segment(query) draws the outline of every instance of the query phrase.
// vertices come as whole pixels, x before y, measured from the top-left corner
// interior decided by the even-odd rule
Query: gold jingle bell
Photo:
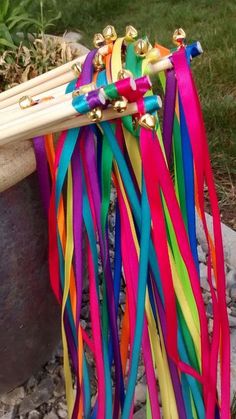
[[[98,53],[97,52],[94,58],[93,63],[94,66],[96,71],[100,71],[100,70],[104,69],[105,65],[104,63],[102,54]]]
[[[102,118],[103,115],[102,112],[101,108],[97,108],[99,107],[95,108],[89,112],[88,111],[88,115],[87,113],[89,119],[93,122],[99,122]]]
[[[95,48],[99,48],[105,44],[105,40],[102,34],[100,33],[96,33],[94,36],[93,40],[93,44]]]
[[[147,58],[148,63],[153,64],[157,62],[161,59],[161,53],[159,49],[157,48],[153,48],[149,50],[146,56],[146,60]]]
[[[120,70],[119,71],[117,76],[118,78],[118,80],[122,80],[123,79],[133,77],[133,76],[132,72],[126,69],[122,69]]]
[[[172,39],[174,44],[178,46],[179,47],[184,46],[185,38],[186,40],[186,35],[185,31],[181,28],[179,28],[174,31]]]
[[[138,34],[137,30],[133,27],[133,26],[130,25],[126,26],[126,31],[125,38],[124,38],[126,42],[132,42],[137,38]]]
[[[80,63],[78,62],[76,63],[74,63],[71,68],[74,73],[77,77],[80,76],[82,69],[82,67]]]
[[[148,52],[149,48],[149,42],[146,40],[140,39],[136,41],[135,46],[134,48],[137,55],[141,57],[145,57]]]
[[[104,38],[106,43],[110,43],[115,41],[117,39],[117,35],[114,27],[115,26],[109,25],[105,27],[102,34]]]
[[[117,100],[113,103],[113,109],[119,113],[123,113],[127,108],[127,102],[128,104],[127,98],[126,100],[123,96],[121,99]]]
[[[154,115],[147,113],[143,115],[142,116],[138,122],[140,126],[146,128],[150,129],[154,129],[156,124],[156,119]]]
[[[81,95],[89,93],[91,91],[95,90],[96,88],[96,84],[93,82],[90,83],[85,85],[80,86],[78,89],[77,89],[72,92],[72,97],[74,98]]]
[[[19,105],[21,109],[26,109],[32,106],[34,103],[33,99],[29,96],[24,96],[19,99]]]

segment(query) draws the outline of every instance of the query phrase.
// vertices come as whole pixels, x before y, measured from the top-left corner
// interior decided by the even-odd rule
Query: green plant
[[[52,16],[57,9],[57,4],[55,0],[51,1],[50,4],[53,5],[53,9],[51,10],[47,7],[46,2],[45,0],[40,0],[39,3],[39,11],[38,16],[35,20],[35,18],[30,18],[29,20],[36,33],[42,37],[43,37],[45,33],[50,27],[55,26],[55,22],[59,20],[61,17],[61,13],[60,10],[56,16],[54,16],[50,17],[51,14]],[[47,9],[47,14],[45,14],[45,9]]]
[[[31,0],[25,0],[21,1],[19,5],[15,5],[10,2],[10,0],[1,0],[0,5],[0,52],[6,48],[16,48],[17,44],[19,44],[19,39],[17,36],[17,32],[24,31],[26,27],[30,25],[28,13],[26,12],[26,8],[29,4]]]

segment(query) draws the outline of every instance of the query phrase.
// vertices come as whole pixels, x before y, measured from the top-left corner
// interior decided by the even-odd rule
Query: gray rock
[[[43,419],[58,419],[58,415],[53,411],[50,412],[45,415],[44,415]]]
[[[57,384],[55,388],[53,393],[55,397],[60,397],[64,395],[65,393],[65,385],[63,380],[60,380]]]
[[[28,419],[36,419],[40,418],[40,413],[36,410],[32,410],[34,411],[29,412]]]
[[[212,318],[213,316],[213,307],[212,302],[209,302],[207,305],[206,311],[208,316]]]
[[[15,389],[8,393],[6,393],[0,396],[0,401],[5,404],[10,406],[14,406],[20,403],[24,397],[25,395],[25,391],[23,386],[15,388]]]
[[[236,317],[236,306],[232,305],[230,308],[231,312],[231,315],[234,317]]]
[[[136,405],[141,403],[145,403],[146,399],[147,388],[146,385],[142,383],[139,383],[136,385],[134,399],[134,404]]]
[[[51,377],[47,377],[41,381],[36,389],[30,394],[24,398],[20,406],[19,411],[20,414],[26,414],[35,409],[44,403],[47,403],[53,395],[54,385],[53,381]]]
[[[236,303],[236,282],[230,289],[229,295],[230,293],[230,297],[234,303],[235,301]]]
[[[53,411],[50,412],[43,417],[43,419],[58,419],[58,415]]]
[[[125,304],[126,300],[126,296],[124,292],[120,292],[119,299],[120,304]]]
[[[31,397],[31,395],[28,395],[28,396],[24,398],[19,408],[19,413],[20,415],[24,415],[35,409],[36,406],[35,405]]]
[[[33,388],[37,385],[37,379],[33,376],[31,376],[27,382],[26,388],[28,389],[26,390],[31,390]]]
[[[236,254],[235,250],[236,246],[236,232],[227,226],[225,224],[221,223],[221,228],[222,232],[223,242],[225,261],[226,261],[228,265],[235,269],[236,269]],[[197,237],[198,241],[202,247],[205,252],[207,251],[207,243],[204,231],[200,220],[197,215],[196,220],[196,225]],[[212,216],[206,213],[205,212],[207,224],[210,231],[212,235],[212,229],[213,225]]]
[[[207,291],[210,291],[210,288],[207,279],[207,266],[205,264],[201,263],[200,263],[199,267],[200,277],[200,282],[201,288],[202,288]]]
[[[236,286],[236,270],[234,269],[232,269],[227,273],[226,278],[226,284],[227,288],[231,288],[230,289],[234,286]]]
[[[146,408],[142,408],[136,412],[133,417],[135,419],[146,419]]]
[[[57,412],[59,417],[63,419],[67,418],[67,411],[66,411],[62,409],[58,409],[58,411]]]
[[[197,247],[198,258],[199,262],[205,263],[206,261],[206,255],[201,246],[199,244]]]
[[[59,417],[63,419],[67,418],[68,415],[67,408],[66,404],[65,404],[61,402],[59,403],[58,404],[58,408],[57,413]]]
[[[11,408],[10,410],[2,415],[0,410],[0,415],[1,419],[14,419],[15,417],[15,412],[14,408]]]
[[[236,327],[236,317],[235,317],[231,315],[228,316],[229,319],[229,323],[230,327]]]

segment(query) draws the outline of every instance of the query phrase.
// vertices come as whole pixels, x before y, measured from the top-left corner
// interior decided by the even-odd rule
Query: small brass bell
[[[123,113],[127,108],[127,104],[128,102],[124,97],[118,100],[113,103],[113,109],[119,113]]]
[[[153,64],[157,62],[161,59],[161,54],[159,49],[157,48],[153,48],[149,50],[146,56],[147,61],[151,64]]]
[[[94,58],[93,63],[93,64],[95,68],[96,71],[98,71],[102,70],[105,66],[103,59],[103,56],[101,54],[97,53],[96,54]]]
[[[182,28],[179,28],[174,31],[172,39],[174,44],[178,46],[179,47],[184,46],[185,41],[186,37],[186,33],[185,32]]]
[[[138,40],[137,40],[135,44],[135,48],[134,48],[137,55],[141,57],[145,57],[149,49],[149,44],[147,40],[140,39]]]
[[[105,44],[105,40],[102,34],[100,33],[96,33],[94,36],[93,40],[93,44],[95,48],[99,48]]]
[[[71,68],[74,73],[77,77],[80,76],[82,69],[82,67],[80,63],[78,62],[76,63],[74,63]]]
[[[133,77],[133,76],[132,72],[126,69],[122,69],[120,70],[119,71],[117,76],[118,78],[118,80],[122,80],[123,79]]]
[[[34,103],[33,99],[29,96],[24,96],[19,99],[19,105],[21,109],[26,109],[32,106]]]
[[[102,34],[107,44],[108,43],[113,42],[117,39],[117,35],[114,27],[115,26],[109,25],[105,27]]]
[[[72,97],[74,98],[81,95],[86,94],[91,91],[95,90],[96,88],[96,84],[93,82],[90,83],[85,85],[80,86],[78,89],[77,89],[72,92]]]
[[[88,113],[87,115],[89,119],[93,122],[98,122],[102,119],[103,113],[102,115],[102,111],[99,107],[95,108],[89,112]]]
[[[130,25],[126,26],[126,28],[125,41],[130,42],[132,42],[137,38],[138,34],[137,30],[133,27],[133,26]]]
[[[146,128],[150,129],[154,129],[156,124],[156,120],[155,116],[152,115],[148,113],[147,113],[143,115],[142,116],[138,122],[140,126]]]

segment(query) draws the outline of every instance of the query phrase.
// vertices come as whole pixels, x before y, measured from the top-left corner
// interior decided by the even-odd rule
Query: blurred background
[[[0,86],[2,90],[9,87],[6,83],[11,85],[11,81],[6,78],[5,66],[11,63],[11,76],[14,71],[13,62],[25,63],[27,59],[37,63],[38,69],[28,70],[28,77],[49,70],[53,65],[50,57],[50,51],[43,55],[40,62],[39,57],[42,51],[25,41],[24,50],[14,50],[11,44],[20,45],[15,33],[22,32],[36,33],[38,39],[46,33],[62,34],[66,31],[78,31],[81,35],[81,43],[91,48],[94,32],[100,32],[108,24],[114,25],[119,36],[123,36],[126,25],[131,24],[139,31],[139,36],[147,35],[151,42],[157,41],[167,47],[172,47],[172,34],[176,28],[181,27],[187,32],[187,43],[200,40],[205,54],[193,61],[192,66],[201,99],[211,152],[221,210],[224,222],[236,229],[236,116],[236,6],[235,0],[168,0],[164,1],[154,0],[139,1],[127,0],[66,0],[1,0],[0,7]],[[61,64],[64,58],[59,55],[56,65]]]

